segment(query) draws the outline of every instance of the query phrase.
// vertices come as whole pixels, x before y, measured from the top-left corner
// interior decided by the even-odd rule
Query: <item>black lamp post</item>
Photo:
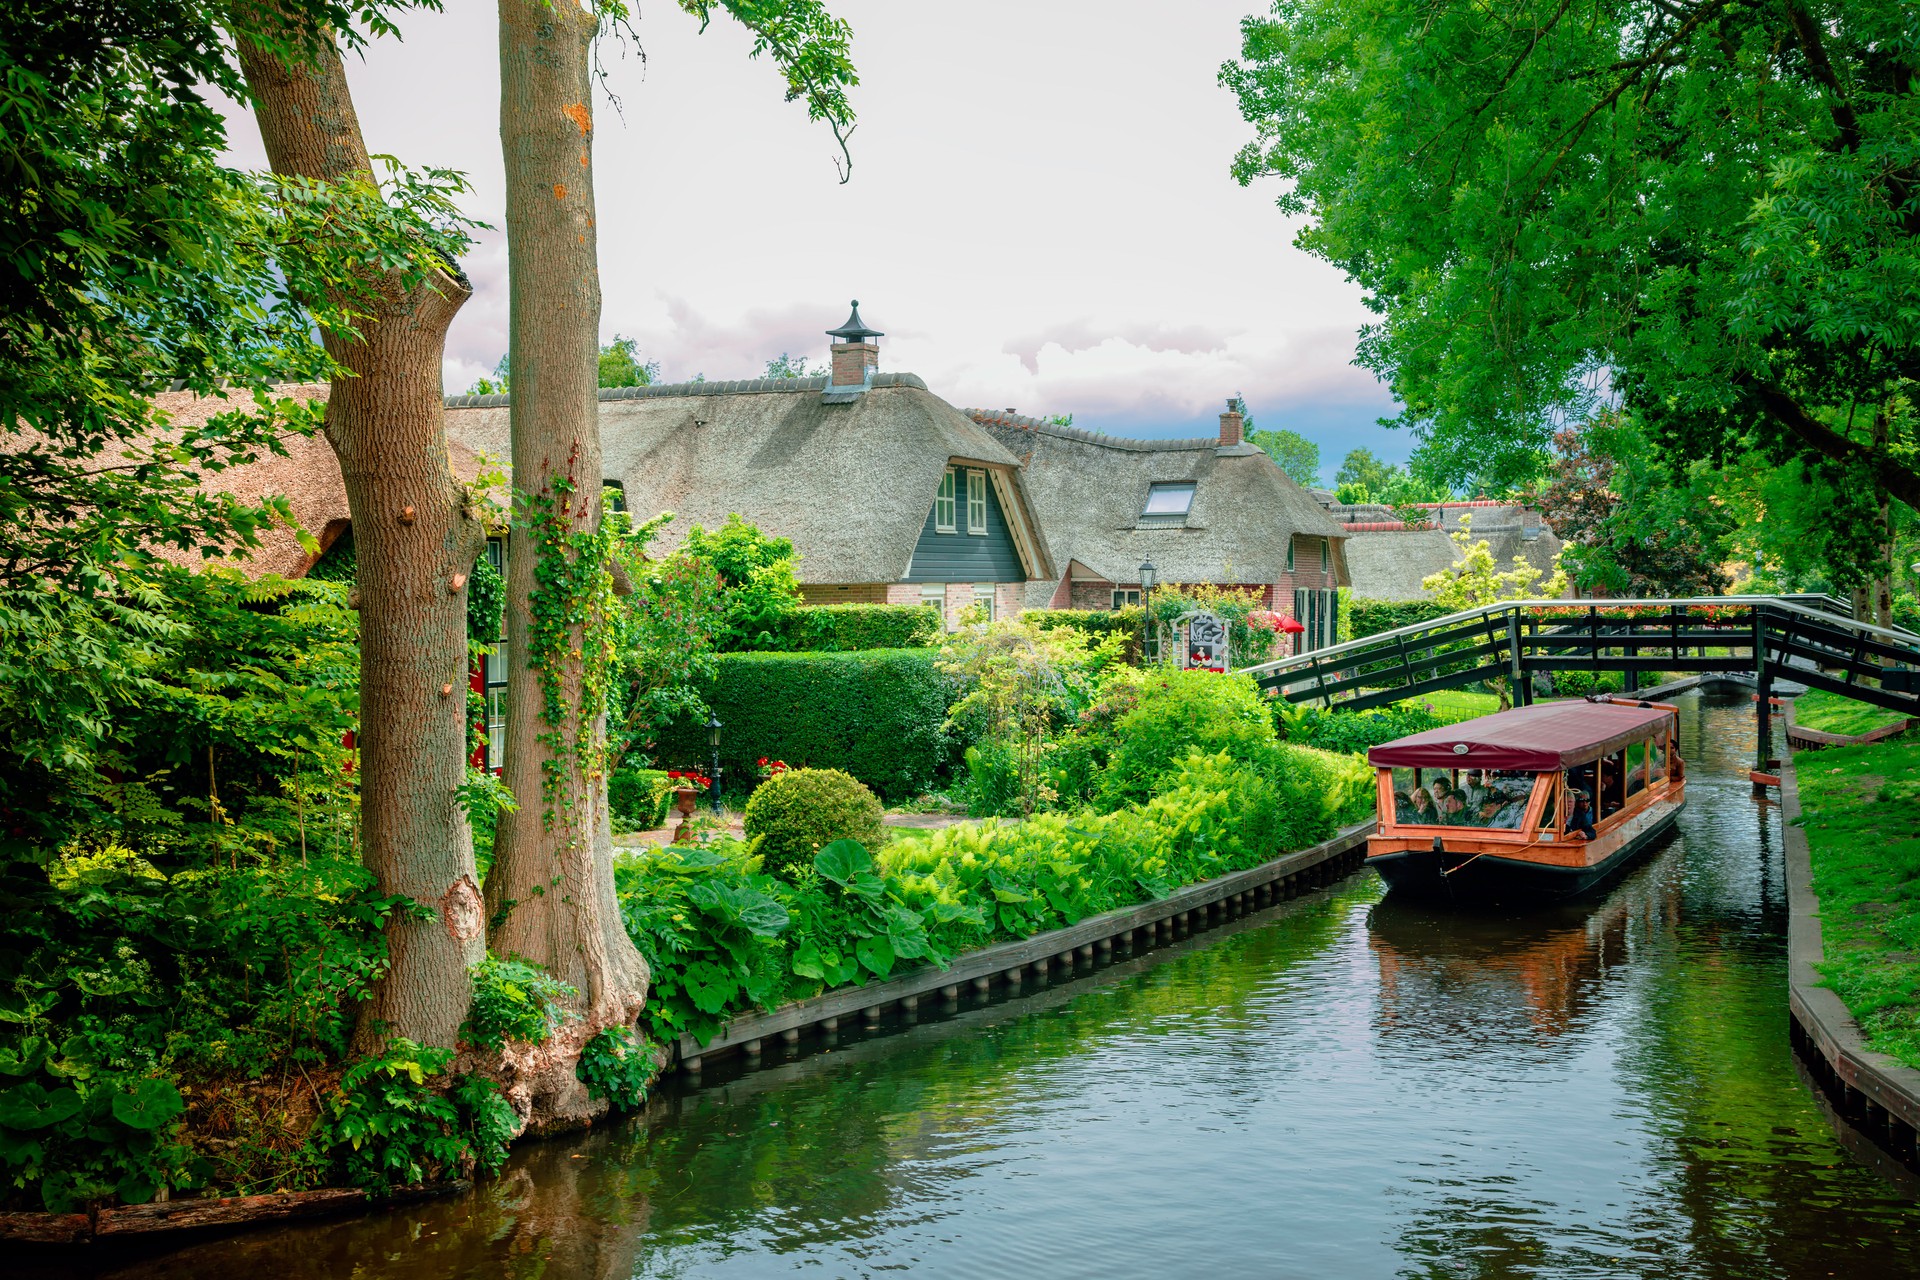
[[[721,768],[718,750],[722,725],[716,714],[711,713],[706,725],[708,730],[711,752],[711,762],[710,797],[712,811],[717,817],[721,812],[720,780]]]
[[[1153,639],[1153,626],[1151,610],[1151,595],[1156,579],[1156,570],[1150,559],[1143,562],[1139,570],[1143,601],[1143,638],[1142,657],[1143,663],[1150,659],[1149,649]]]

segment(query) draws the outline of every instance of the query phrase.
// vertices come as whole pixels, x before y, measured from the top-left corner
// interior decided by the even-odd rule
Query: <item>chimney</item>
[[[1219,445],[1223,447],[1235,446],[1244,442],[1243,421],[1239,397],[1227,399],[1227,410],[1220,415]]]
[[[859,315],[857,299],[852,302],[851,316],[839,329],[827,331],[827,335],[837,340],[831,345],[831,389],[864,389],[877,369],[879,349],[873,340],[885,334],[867,328]]]

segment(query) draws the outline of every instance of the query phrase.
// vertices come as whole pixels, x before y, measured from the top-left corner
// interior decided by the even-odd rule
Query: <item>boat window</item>
[[[1541,776],[1541,786],[1545,793],[1545,800],[1538,829],[1545,831],[1557,830],[1556,822],[1557,778],[1550,774]]]
[[[1422,771],[1416,768],[1401,766],[1390,770],[1395,822],[1402,824],[1418,824],[1433,822],[1431,796],[1425,791],[1421,777]],[[1418,804],[1415,799],[1416,791],[1420,793]]]
[[[1600,776],[1597,790],[1598,804],[1598,816],[1604,819],[1624,808],[1626,793],[1626,753],[1624,749],[1603,758],[1600,762]]]
[[[1461,796],[1466,805],[1460,821],[1465,825],[1494,829],[1517,830],[1523,825],[1526,811],[1535,786],[1535,775],[1529,772],[1515,771],[1481,770],[1465,772],[1461,780]]]
[[[1648,780],[1649,752],[1650,743],[1644,741],[1629,745],[1626,752],[1627,772],[1627,780],[1626,793],[1629,797],[1646,789]]]
[[[1657,783],[1664,780],[1667,774],[1667,741],[1664,735],[1654,739],[1649,745],[1651,755],[1648,776],[1650,782]]]
[[[1596,765],[1588,764],[1566,771],[1564,777],[1566,830],[1571,834],[1576,833],[1588,839],[1594,838],[1593,824],[1597,819],[1593,798],[1596,786]]]

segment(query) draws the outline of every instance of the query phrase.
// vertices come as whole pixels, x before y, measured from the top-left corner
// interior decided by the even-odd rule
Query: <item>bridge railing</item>
[[[1781,674],[1887,707],[1920,714],[1920,689],[1902,669],[1920,668],[1920,636],[1852,619],[1842,602],[1826,595],[1748,596],[1694,598],[1541,600],[1499,602],[1246,669],[1260,684],[1292,702],[1312,701],[1357,710],[1493,678],[1509,678],[1517,700],[1529,702],[1534,672],[1627,672],[1630,685],[1644,672],[1751,671],[1764,683]]]

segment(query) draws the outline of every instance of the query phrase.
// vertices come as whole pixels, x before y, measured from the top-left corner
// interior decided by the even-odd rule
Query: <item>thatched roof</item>
[[[339,463],[327,441],[317,435],[287,437],[284,455],[263,454],[257,461],[203,474],[202,487],[209,492],[225,492],[248,502],[284,495],[301,527],[319,541],[323,550],[350,524],[349,506]],[[305,573],[317,557],[308,553],[293,530],[278,526],[261,534],[259,548],[210,561],[196,552],[162,547],[156,554],[191,569],[219,563],[232,564],[254,578],[274,572],[291,578]],[[231,399],[182,391],[155,395],[153,405],[175,429],[201,425],[216,414],[251,408],[251,392]],[[456,477],[470,483],[481,472],[480,460],[458,444],[450,446],[450,460]],[[328,388],[321,383],[277,386],[276,395],[306,401],[325,399]]]
[[[1425,505],[1438,527],[1411,531],[1400,527],[1391,508],[1378,504],[1333,504],[1328,513],[1349,529],[1347,550],[1355,597],[1397,600],[1419,599],[1431,594],[1421,587],[1423,579],[1452,566],[1459,557],[1449,534],[1466,526],[1475,540],[1485,540],[1498,568],[1508,570],[1516,556],[1545,573],[1552,573],[1553,561],[1564,545],[1538,515],[1518,505],[1489,500]]]
[[[801,555],[796,574],[806,584],[888,583],[904,578],[945,468],[954,459],[1000,471],[1014,499],[1006,516],[1028,547],[1029,574],[1045,578],[1053,571],[1033,533],[1015,458],[959,411],[928,391],[921,378],[903,374],[875,374],[868,390],[841,403],[825,403],[826,377],[671,384],[600,391],[600,419],[605,478],[622,483],[629,509],[639,518],[670,509],[677,515],[654,545],[664,552],[678,545],[693,525],[715,528],[735,511],[768,534],[791,538]],[[507,396],[449,397],[448,433],[471,449],[510,461]]]
[[[1165,583],[1272,584],[1284,576],[1289,542],[1296,533],[1341,540],[1345,533],[1308,494],[1255,445],[1222,446],[1217,438],[1149,440],[1115,437],[1057,425],[1008,411],[970,409],[965,412],[1026,464],[1025,478],[1051,557],[1063,574],[1073,561],[1105,580],[1127,585],[1139,580],[1138,565],[1150,558]],[[1141,520],[1149,486],[1156,481],[1192,481],[1196,487],[1185,522],[1166,524]]]

